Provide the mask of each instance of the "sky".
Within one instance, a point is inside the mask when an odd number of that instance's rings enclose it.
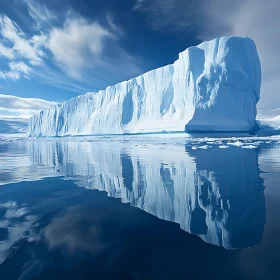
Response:
[[[0,116],[9,115],[24,116],[19,107],[27,106],[24,98],[46,99],[39,108],[52,105],[90,91],[95,91],[139,75],[149,70],[172,63],[177,59],[180,52],[193,45],[197,45],[203,41],[226,35],[248,36],[255,40],[262,64],[263,77],[260,101],[258,107],[272,109],[280,107],[280,87],[279,82],[280,70],[278,66],[280,61],[279,43],[280,39],[280,2],[275,0],[112,0],[0,0]],[[5,111],[6,95],[10,95],[10,105]],[[26,110],[33,112],[35,106],[31,105]]]

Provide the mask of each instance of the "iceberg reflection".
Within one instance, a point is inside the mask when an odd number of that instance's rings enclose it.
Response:
[[[35,141],[27,143],[32,163],[36,165],[45,165],[54,168],[56,172],[74,180],[78,186],[107,192],[108,196],[120,198],[123,203],[129,203],[133,206],[141,209],[161,219],[179,224],[182,229],[201,238],[206,242],[229,249],[245,248],[253,246],[261,241],[265,222],[265,205],[263,181],[260,177],[260,170],[258,164],[258,149],[244,149],[232,146],[227,149],[220,149],[215,145],[208,149],[192,149],[191,147],[132,143],[134,142],[120,143],[101,142]]]

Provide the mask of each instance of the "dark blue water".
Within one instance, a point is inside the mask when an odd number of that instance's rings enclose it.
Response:
[[[112,141],[106,138],[102,140],[57,140],[1,142],[0,152],[0,279],[209,279],[279,279],[280,221],[280,147],[277,139],[225,139],[185,140],[143,139],[139,137],[134,139],[126,138]]]

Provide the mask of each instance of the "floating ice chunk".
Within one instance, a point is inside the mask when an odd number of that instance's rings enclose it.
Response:
[[[258,146],[254,145],[245,145],[240,148],[253,149],[258,148]]]
[[[229,148],[229,146],[225,145],[220,145],[219,148],[224,149]]]
[[[200,149],[207,149],[212,146],[204,145],[202,146],[197,147]]]
[[[244,145],[245,144],[240,141],[235,141],[237,142],[229,142],[226,144],[235,146],[240,147]]]

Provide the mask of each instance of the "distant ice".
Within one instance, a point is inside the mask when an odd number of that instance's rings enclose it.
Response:
[[[258,146],[252,145],[245,145],[240,148],[253,149],[258,148]]]
[[[226,144],[230,145],[237,146],[239,147],[244,145],[244,143],[240,141],[235,141],[237,142],[229,142]]]
[[[202,149],[206,149],[210,147],[211,146],[205,145],[204,146],[200,146],[197,148]]]

